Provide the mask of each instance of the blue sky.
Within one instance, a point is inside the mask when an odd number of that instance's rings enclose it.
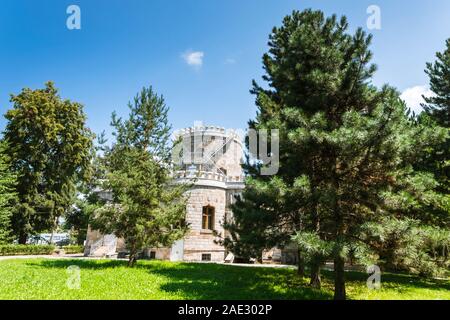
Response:
[[[3,115],[10,106],[9,94],[20,92],[22,87],[41,88],[46,80],[54,80],[62,97],[83,103],[88,117],[88,125],[96,132],[109,131],[110,114],[115,110],[122,116],[127,112],[126,103],[144,86],[152,85],[157,92],[163,94],[170,109],[170,120],[175,128],[190,126],[197,120],[229,128],[245,128],[247,121],[255,115],[254,99],[249,93],[252,78],[260,81],[262,73],[261,55],[267,50],[267,39],[272,27],[281,23],[283,17],[295,9],[313,8],[322,10],[327,14],[345,14],[349,19],[351,30],[359,26],[366,27],[368,5],[376,4],[381,8],[381,30],[372,30],[374,59],[379,68],[373,82],[378,86],[388,82],[403,92],[411,105],[416,104],[420,93],[427,91],[428,80],[424,72],[425,62],[434,60],[434,52],[443,50],[445,41],[450,35],[450,0],[387,0],[383,1],[347,0],[295,0],[177,0],[0,0],[0,111]],[[81,7],[81,30],[68,30],[66,9],[71,3]],[[0,130],[4,129],[5,121],[0,119]]]

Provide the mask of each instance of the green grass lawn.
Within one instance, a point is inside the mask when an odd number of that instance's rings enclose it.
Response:
[[[0,299],[332,299],[332,272],[324,272],[324,288],[320,291],[309,288],[307,279],[300,279],[292,269],[257,268],[212,264],[178,263],[155,261],[139,261],[136,267],[132,269],[126,267],[126,261],[108,260],[95,260],[65,259],[54,260],[44,259],[15,259],[0,261]],[[378,290],[368,290],[366,286],[367,274],[350,271],[347,275],[347,288],[350,299],[450,299],[450,281],[430,281],[407,275],[383,273],[382,278],[382,288]],[[69,289],[66,284],[69,274],[66,269],[73,264],[81,268],[81,289]]]

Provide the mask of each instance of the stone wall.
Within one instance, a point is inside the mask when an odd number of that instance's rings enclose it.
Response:
[[[169,260],[170,258],[170,248],[148,248],[143,251],[145,259],[146,258],[151,258],[151,252],[153,252],[155,253],[155,257],[154,258],[158,260]]]
[[[186,219],[189,224],[190,230],[184,239],[184,261],[202,261],[202,254],[211,254],[211,261],[223,261],[225,257],[225,248],[213,242],[220,239],[213,234],[213,231],[202,229],[202,211],[204,206],[211,206],[215,208],[214,225],[214,230],[220,235],[224,235],[223,223],[225,215],[226,191],[223,189],[201,186],[195,186],[189,193],[189,199],[187,209]]]

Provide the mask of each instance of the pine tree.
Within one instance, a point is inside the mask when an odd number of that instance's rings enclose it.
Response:
[[[447,129],[448,134],[447,139],[443,142],[430,148],[428,153],[423,159],[421,163],[423,169],[426,169],[434,173],[439,185],[436,189],[441,193],[447,196],[450,202],[450,108],[450,38],[446,42],[446,50],[443,52],[437,52],[436,55],[437,60],[433,63],[427,63],[425,72],[429,76],[430,82],[430,88],[434,95],[428,97],[424,97],[426,104],[424,105],[426,116],[424,115],[419,119],[426,125],[433,125],[428,121],[427,116],[433,120],[438,125]]]
[[[15,237],[19,239],[19,243],[25,243],[28,235],[46,230],[54,230],[58,220],[70,206],[74,200],[75,188],[78,182],[84,180],[89,171],[93,134],[85,125],[86,117],[80,104],[69,100],[62,100],[52,82],[48,82],[44,89],[31,90],[27,88],[17,95],[12,95],[13,108],[7,111],[5,116],[8,121],[4,135],[8,144],[6,151],[12,161],[11,166],[18,179],[17,187],[18,203],[13,213],[12,222]]]
[[[184,221],[186,210],[186,200],[185,193],[187,186],[183,184],[176,184],[171,175],[171,149],[169,142],[171,128],[167,118],[168,109],[162,97],[155,94],[151,88],[144,88],[135,98],[133,104],[129,104],[130,113],[128,119],[124,120],[113,115],[112,123],[116,140],[111,149],[106,151],[105,156],[106,181],[103,187],[107,190],[112,190],[113,200],[94,212],[93,227],[105,233],[113,233],[117,236],[123,238],[130,253],[129,258],[129,266],[133,266],[138,257],[138,253],[145,248],[152,247],[169,246],[178,239],[182,238],[187,230],[187,226]]]
[[[233,212],[233,219],[225,222],[224,227],[230,235],[224,239],[223,244],[238,257],[247,259],[252,258],[261,259],[261,251],[277,246],[282,247],[291,243],[291,237],[296,231],[302,229],[305,222],[304,215],[301,209],[305,207],[310,188],[308,180],[305,176],[298,177],[293,185],[289,185],[277,176],[269,179],[249,175],[246,180],[246,186],[242,193],[242,197],[238,197],[231,207]],[[300,276],[304,276],[304,262],[299,251],[298,272]],[[251,166],[246,168],[251,172]]]
[[[282,27],[273,29],[269,43],[270,51],[262,57],[266,74],[263,78],[273,90],[265,90],[255,83],[252,93],[256,95],[256,101],[259,111],[256,121],[250,121],[250,127],[256,129],[280,129],[280,165],[278,177],[282,177],[288,189],[292,188],[298,179],[306,180],[308,194],[303,196],[301,187],[298,194],[290,193],[294,199],[301,199],[301,203],[286,200],[295,206],[287,210],[279,221],[289,220],[277,229],[288,240],[296,231],[313,230],[319,233],[320,225],[318,200],[319,196],[319,186],[316,178],[319,174],[320,151],[312,139],[293,145],[286,143],[290,135],[296,133],[298,126],[296,119],[304,120],[303,126],[315,112],[326,109],[336,103],[331,93],[327,98],[327,89],[336,91],[336,97],[343,94],[338,92],[337,84],[346,75],[346,86],[359,85],[356,77],[360,77],[362,72],[372,72],[372,70],[361,70],[355,76],[350,73],[358,71],[351,62],[353,58],[351,50],[357,50],[351,46],[351,38],[344,33],[347,26],[345,17],[338,22],[335,16],[325,20],[322,12],[307,10],[303,12],[295,12],[284,19]],[[320,287],[320,264],[316,264],[312,273],[311,281],[316,287]],[[268,180],[259,176],[258,170],[249,170],[249,174],[260,180]],[[299,252],[299,270],[303,269],[301,252]],[[340,69],[341,65],[348,70],[347,75]],[[245,191],[244,200],[250,196]],[[285,224],[289,224],[292,228],[286,228]],[[292,156],[293,153],[300,156]]]
[[[5,153],[6,146],[4,141],[0,141],[0,244],[7,243],[12,240],[12,234],[11,219],[13,208],[17,199],[16,192],[15,194],[16,179],[15,175],[11,172],[10,167],[10,161],[9,157]]]
[[[345,16],[338,20],[336,16],[325,18],[322,12],[307,10],[301,12],[295,11],[284,19],[282,27],[274,28],[270,36],[269,51],[263,58],[265,73],[263,78],[268,84],[268,90],[254,83],[253,92],[256,96],[258,111],[256,119],[250,122],[250,127],[256,129],[280,129],[280,167],[276,177],[265,177],[258,174],[258,163],[248,170],[251,187],[243,195],[243,199],[235,204],[243,210],[235,210],[234,225],[239,234],[230,237],[228,241],[236,246],[250,239],[244,235],[248,232],[252,233],[250,219],[258,225],[259,230],[270,230],[267,239],[273,234],[282,236],[284,241],[293,235],[311,268],[311,285],[320,286],[320,264],[330,256],[334,261],[335,279],[335,299],[346,299],[344,268],[349,249],[358,239],[359,230],[364,223],[394,214],[394,209],[402,208],[402,203],[395,202],[396,197],[406,194],[414,196],[408,189],[411,181],[420,182],[410,162],[424,148],[423,139],[416,139],[417,135],[433,140],[440,136],[441,132],[432,133],[424,128],[415,126],[415,122],[407,117],[405,106],[396,90],[388,86],[378,89],[370,83],[376,67],[370,63],[372,56],[369,48],[372,37],[359,29],[352,35],[347,32],[348,25]],[[279,192],[267,198],[271,185],[280,186]],[[243,209],[253,206],[252,214],[247,218]]]
[[[407,218],[399,219],[395,217],[382,217],[381,220],[369,222],[362,226],[360,235],[368,245],[365,251],[365,253],[370,255],[374,253],[377,259],[372,259],[371,263],[375,263],[384,270],[392,271],[396,272],[400,271],[413,273],[428,277],[445,276],[450,264],[450,230],[428,226],[424,226],[420,221]]]
[[[433,63],[427,63],[425,72],[430,77],[430,88],[434,95],[427,97],[423,97],[426,103],[425,108],[426,112],[432,116],[439,125],[446,128],[450,128],[450,38],[446,42],[446,50],[443,52],[437,52],[436,55],[437,60]]]

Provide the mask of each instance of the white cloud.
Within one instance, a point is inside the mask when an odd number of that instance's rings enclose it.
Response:
[[[423,99],[422,95],[429,97],[433,95],[433,92],[426,86],[413,86],[415,87],[408,88],[404,90],[400,96],[402,100],[404,100],[408,108],[409,108],[416,113],[414,114],[419,114],[423,109],[421,105],[421,103],[426,103]]]
[[[191,51],[189,50],[182,54],[182,57],[188,65],[198,68],[199,68],[202,66],[203,62],[204,52],[200,51]]]
[[[234,64],[237,62],[236,59],[232,58],[229,58],[225,59],[225,64],[229,65]]]

